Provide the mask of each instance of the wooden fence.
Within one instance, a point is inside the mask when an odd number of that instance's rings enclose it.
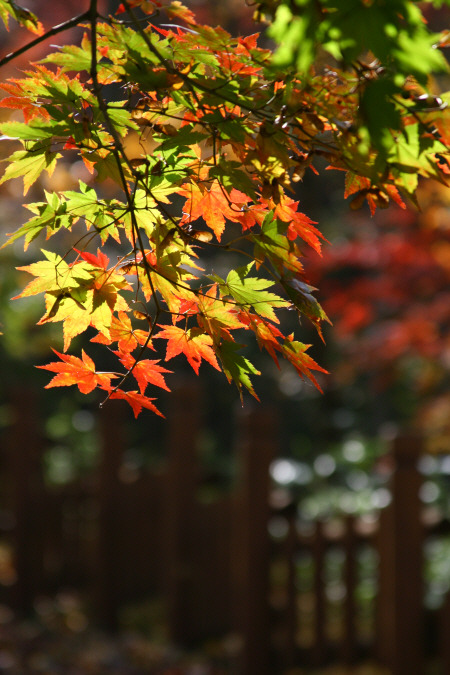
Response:
[[[0,602],[9,603],[20,615],[31,612],[36,597],[66,588],[75,589],[92,602],[92,617],[107,630],[118,630],[121,607],[143,598],[159,596],[166,600],[170,639],[187,647],[214,636],[232,635],[238,648],[234,672],[244,675],[277,675],[294,666],[319,666],[335,660],[351,664],[366,658],[386,666],[391,675],[426,675],[425,663],[434,658],[436,673],[450,673],[450,601],[447,597],[438,617],[425,612],[423,601],[423,549],[426,538],[438,530],[446,533],[447,523],[425,521],[419,494],[421,478],[416,465],[422,449],[418,438],[402,436],[392,444],[391,504],[370,521],[349,516],[340,521],[310,523],[308,531],[300,527],[296,505],[271,494],[269,466],[279,451],[276,413],[263,406],[248,407],[237,414],[234,450],[238,473],[232,490],[211,502],[198,500],[200,469],[196,450],[201,422],[198,386],[182,384],[173,392],[165,467],[156,474],[145,472],[129,483],[121,471],[126,445],[122,405],[113,402],[98,414],[102,445],[98,470],[86,480],[55,489],[43,484],[42,459],[47,443],[42,433],[32,392],[19,391],[10,406],[17,412],[3,442],[0,460],[0,488],[1,492],[0,535],[13,549],[14,572],[5,582],[0,571]],[[378,560],[375,570],[375,598],[362,618],[358,592],[360,582],[359,557],[368,552]],[[340,576],[335,601],[331,602],[326,582],[327,560],[331,554],[340,561]],[[306,582],[301,568],[306,559],[311,576]],[[275,523],[278,536],[268,535]]]
[[[449,535],[450,524],[440,518],[434,510],[424,510],[419,497],[421,478],[417,466],[422,446],[418,437],[402,436],[393,441],[391,451],[392,473],[389,483],[391,502],[376,517],[361,518],[350,515],[337,520],[311,522],[307,532],[298,529],[298,515],[294,504],[286,504],[275,511],[275,517],[285,524],[276,523],[285,535],[275,542],[272,557],[279,566],[284,563],[283,581],[276,584],[277,621],[280,627],[274,629],[278,641],[279,669],[300,663],[318,666],[337,661],[349,665],[368,659],[383,666],[393,675],[423,675],[428,672],[450,674],[450,605],[449,598],[443,598],[443,608],[438,612],[427,611],[424,606],[423,551],[428,537]],[[358,605],[358,587],[361,581],[358,565],[360,554],[370,552],[375,560],[374,598],[364,618]],[[339,602],[329,600],[326,581],[327,555],[340,553]],[[299,561],[303,554],[310,557],[313,578],[302,587]],[[434,670],[428,670],[432,661]]]

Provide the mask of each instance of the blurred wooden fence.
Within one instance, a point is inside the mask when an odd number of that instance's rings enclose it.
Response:
[[[104,628],[116,631],[122,606],[156,595],[166,599],[170,637],[176,642],[188,646],[213,636],[233,635],[236,652],[236,672],[240,675],[276,675],[298,665],[319,666],[337,660],[350,664],[366,658],[384,665],[392,675],[425,675],[425,662],[434,659],[438,674],[450,674],[450,601],[447,597],[438,616],[425,611],[423,601],[423,549],[426,538],[438,530],[446,533],[447,523],[425,521],[419,496],[421,478],[416,465],[422,449],[419,438],[400,437],[392,445],[391,503],[370,521],[349,516],[341,521],[311,523],[308,531],[298,527],[297,506],[270,492],[269,466],[279,450],[275,411],[259,406],[238,411],[234,452],[238,471],[233,490],[210,502],[198,500],[200,473],[196,450],[201,424],[199,389],[189,384],[179,386],[172,396],[165,467],[156,474],[144,472],[131,481],[121,469],[126,447],[122,405],[112,401],[99,415],[101,447],[98,471],[87,480],[58,488],[44,485],[42,459],[46,446],[32,393],[20,390],[11,404],[16,414],[2,445],[0,460],[0,537],[13,548],[14,570],[7,578],[0,567],[0,602],[8,603],[19,613],[31,612],[35,598],[66,588],[76,589],[92,602],[92,614]],[[372,615],[363,617],[358,596],[361,552],[369,550],[377,559],[375,600],[370,607]],[[331,602],[326,590],[327,558],[332,553],[340,559],[339,602]],[[306,558],[313,573],[306,586],[300,568]]]

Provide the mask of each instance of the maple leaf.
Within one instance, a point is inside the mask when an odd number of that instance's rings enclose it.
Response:
[[[99,249],[97,255],[86,252],[80,254],[83,259],[92,266],[92,287],[87,290],[86,297],[85,306],[90,316],[90,324],[108,337],[112,321],[114,311],[127,312],[129,308],[127,303],[119,291],[124,290],[132,290],[132,288],[124,278],[122,274],[118,274],[113,270],[106,270],[110,259]]]
[[[199,294],[196,302],[197,318],[200,327],[210,334],[214,338],[216,336],[231,339],[230,330],[242,328],[245,326],[240,319],[236,307],[221,298],[217,298],[217,284],[214,284],[205,295]]]
[[[242,311],[239,315],[241,321],[251,329],[255,334],[258,344],[260,348],[265,348],[279,368],[278,358],[276,352],[281,350],[281,346],[278,337],[284,340],[284,336],[278,328],[272,324],[262,319],[262,318],[247,311]]]
[[[21,25],[36,35],[41,36],[44,32],[43,25],[31,11],[18,5],[12,0],[1,0],[0,5],[0,16],[7,30],[9,30],[8,21],[9,16],[11,16]]]
[[[289,335],[282,346],[282,353],[294,366],[297,371],[300,375],[308,377],[322,394],[323,393],[321,388],[311,371],[314,370],[326,373],[328,372],[320,366],[307,354],[304,352],[312,345],[306,345],[293,339],[293,335]]]
[[[128,284],[123,285],[118,287],[115,283],[103,283],[102,279],[97,279],[94,288],[87,290],[85,306],[90,318],[90,325],[107,336],[110,336],[110,329],[114,311],[128,312],[129,308],[127,302],[118,292],[120,289],[129,288]]]
[[[191,259],[178,250],[172,251],[163,250],[159,256],[152,252],[146,252],[145,260],[148,264],[146,265],[141,255],[137,257],[137,263],[130,266],[130,274],[138,273],[140,283],[146,300],[150,299],[154,291],[158,291],[161,295],[171,312],[177,313],[183,300],[195,299],[195,296],[187,284],[188,280],[195,277],[183,268],[182,263],[189,264]]]
[[[109,337],[100,332],[90,341],[108,345],[117,340],[119,352],[132,352],[139,345],[143,346],[147,341],[148,333],[139,329],[133,329],[131,323],[130,319],[125,311],[119,311],[117,317],[112,315],[111,325],[109,329]]]
[[[178,191],[178,193],[188,197],[183,208],[184,215],[183,222],[190,222],[202,217],[215,234],[219,242],[225,227],[226,218],[235,219],[240,212],[241,204],[249,201],[246,195],[239,191],[233,188],[228,195],[218,181],[213,181],[209,187],[199,184],[191,183]],[[239,207],[232,208],[233,203],[239,204]]]
[[[50,117],[49,112],[34,103],[33,98],[21,95],[23,96],[12,96],[6,97],[0,100],[0,107],[12,109],[18,109],[22,111],[24,118],[24,122],[27,123],[36,117],[42,117],[48,120]],[[1,88],[5,88],[3,84]]]
[[[280,297],[279,295],[264,290],[273,286],[275,282],[265,279],[247,276],[255,263],[253,261],[246,266],[230,271],[225,282],[217,278],[220,284],[221,291],[225,294],[229,294],[239,306],[245,307],[246,305],[254,308],[257,313],[278,323],[279,321],[275,314],[274,309],[277,308],[287,307],[291,304]],[[212,279],[217,279],[213,274]]]
[[[50,177],[56,166],[57,160],[63,155],[50,151],[50,144],[44,144],[38,142],[24,150],[19,150],[12,154],[8,159],[9,164],[0,180],[0,184],[6,181],[14,178],[23,177],[24,189],[24,195],[26,195],[30,187],[45,169]]]
[[[195,24],[195,16],[191,10],[189,9],[178,0],[174,0],[169,4],[164,7],[165,12],[168,14],[169,18],[174,19],[181,20],[188,24]]]
[[[82,349],[82,359],[72,355],[62,354],[53,349],[54,353],[61,358],[61,362],[53,362],[49,364],[36,367],[57,373],[45,388],[76,385],[82,394],[88,394],[98,386],[107,390],[111,388],[111,379],[116,377],[116,374],[104,373],[97,373],[95,369],[95,365],[92,359]]]
[[[270,211],[265,218],[260,231],[251,235],[251,240],[255,243],[254,256],[258,267],[267,258],[282,275],[287,270],[298,273],[303,273],[303,266],[301,260],[301,254],[295,243],[289,240],[286,235],[288,225],[279,219],[273,219],[273,211]]]
[[[241,355],[236,353],[243,346],[229,341],[225,341],[220,346],[218,351],[224,372],[229,382],[234,381],[238,389],[242,402],[242,387],[244,386],[251,394],[255,398],[259,400],[254,390],[252,383],[250,379],[250,375],[260,375],[260,373],[253,365],[250,361]]]
[[[41,249],[47,260],[16,268],[19,270],[28,272],[36,277],[25,288],[22,292],[13,299],[31,296],[47,291],[55,291],[60,292],[66,289],[72,289],[80,287],[85,281],[92,278],[88,266],[84,263],[75,264],[71,266],[57,254]]]
[[[298,278],[287,275],[284,279],[281,279],[281,283],[288,296],[292,301],[294,307],[310,319],[315,326],[322,340],[323,340],[321,326],[321,322],[325,321],[331,324],[331,321],[318,301],[313,294],[317,289]]]
[[[273,210],[274,216],[284,222],[289,223],[286,234],[287,238],[292,241],[299,236],[311,246],[317,253],[321,254],[321,239],[326,241],[324,236],[314,225],[317,223],[304,214],[297,210],[299,202],[295,202],[284,194],[277,205],[270,200],[265,200],[261,199],[262,204],[266,203],[268,208]]]
[[[170,390],[164,379],[163,373],[171,373],[173,372],[159,365],[159,360],[155,360],[143,359],[138,361],[129,353],[122,353],[118,351],[113,352],[118,356],[121,362],[127,370],[132,370],[132,374],[138,383],[141,394],[144,394],[147,384],[152,384],[168,391]]]
[[[213,343],[212,338],[207,334],[197,328],[193,328],[186,331],[174,325],[172,326],[160,326],[163,330],[153,337],[158,338],[163,338],[168,340],[166,354],[166,361],[182,353],[184,353],[189,363],[198,376],[202,358],[209,362],[215,369],[220,370],[215,353],[212,347]]]
[[[117,291],[130,287],[122,275],[111,275],[101,270],[99,276],[95,276],[96,270],[86,261],[69,266],[65,261],[60,261],[59,267],[51,266],[51,253],[49,262],[36,263],[23,269],[37,275],[37,279],[31,282],[19,297],[36,294],[43,291],[43,285],[47,285],[49,289],[45,295],[46,314],[37,323],[41,325],[47,322],[63,322],[64,342],[64,352],[68,349],[73,338],[82,333],[91,325],[109,338],[109,330],[111,326],[113,317],[113,311],[128,311],[128,305],[125,300]],[[55,274],[61,268],[61,276],[57,278],[57,282],[53,281]],[[115,283],[104,283],[105,278]],[[51,274],[52,284],[48,278]]]
[[[249,205],[246,204],[241,207],[240,213],[234,212],[232,217],[230,219],[241,224],[244,232],[257,224],[261,226],[267,214],[267,208],[260,205]]]
[[[105,255],[101,249],[97,249],[97,255],[85,251],[83,252],[79,251],[76,249],[74,249],[85,261],[89,263],[93,266],[105,270],[108,268],[109,258]]]
[[[80,294],[73,291],[61,291],[45,293],[45,303],[47,311],[45,315],[39,320],[38,325],[41,325],[47,322],[63,322],[64,347],[64,351],[67,351],[73,338],[82,333],[88,328],[91,322],[91,318],[82,301],[85,299],[85,294]]]
[[[51,194],[46,192],[47,202],[38,202],[25,205],[30,211],[36,215],[23,225],[14,233],[8,233],[8,238],[1,248],[8,246],[21,237],[24,236],[24,250],[27,250],[30,243],[44,230],[46,230],[47,240],[60,227],[71,227],[73,219],[66,211],[66,202],[60,199],[56,193]]]
[[[131,391],[126,391],[119,389],[112,392],[108,397],[112,399],[124,399],[132,408],[136,419],[144,407],[145,408],[153,412],[162,418],[164,416],[152,402],[157,399],[150,398],[135,390]]]
[[[347,198],[352,195],[362,190],[368,190],[371,185],[370,179],[364,176],[359,176],[353,173],[354,172],[347,171],[345,177],[345,186],[344,197]]]

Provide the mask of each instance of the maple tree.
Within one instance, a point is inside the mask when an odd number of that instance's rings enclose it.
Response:
[[[177,0],[122,0],[111,15],[102,16],[95,0],[77,17],[47,30],[33,13],[10,0],[0,0],[0,16],[7,26],[11,17],[37,36],[0,60],[3,67],[46,39],[78,25],[85,31],[79,44],[63,44],[32,65],[22,75],[0,82],[5,95],[0,105],[13,111],[13,118],[0,124],[1,141],[22,144],[7,158],[1,183],[21,177],[25,195],[66,156],[80,158],[92,177],[73,190],[45,191],[40,201],[26,204],[32,217],[11,234],[4,246],[23,238],[25,250],[38,238],[48,239],[83,222],[86,230],[67,251],[42,250],[44,259],[19,268],[33,276],[17,298],[44,293],[45,312],[38,324],[63,322],[64,353],[55,352],[60,360],[42,367],[56,374],[47,387],[77,385],[83,394],[99,388],[106,398],[125,399],[137,416],[143,407],[160,414],[147,386],[167,388],[165,363],[182,353],[197,374],[203,360],[256,397],[252,377],[259,373],[243,351],[246,332],[277,362],[282,357],[320,389],[316,375],[326,371],[307,354],[309,346],[282,332],[281,314],[290,310],[311,321],[321,337],[321,324],[328,319],[304,270],[308,251],[320,253],[324,238],[314,221],[301,211],[293,189],[306,173],[324,166],[345,172],[345,193],[355,210],[366,200],[372,212],[394,202],[403,208],[405,198],[415,202],[419,176],[446,183],[450,170],[450,93],[437,92],[430,75],[449,70],[442,52],[450,33],[430,33],[419,6],[413,1],[307,0],[295,3],[269,0],[255,4],[255,19],[268,23],[267,34],[280,44],[274,52],[258,45],[258,34],[233,39],[223,28],[198,24],[192,11]],[[117,360],[117,370],[102,373],[85,350],[80,358],[66,353],[75,337],[93,329],[92,341],[103,345]],[[160,341],[165,341],[165,358],[157,357]],[[221,253],[219,269],[215,269],[213,253]]]

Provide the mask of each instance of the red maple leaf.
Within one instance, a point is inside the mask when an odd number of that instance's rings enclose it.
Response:
[[[49,364],[36,367],[57,373],[45,388],[64,386],[77,385],[81,393],[85,394],[89,393],[98,386],[107,390],[111,389],[111,381],[116,375],[108,373],[97,373],[95,369],[95,365],[91,358],[82,349],[82,359],[71,355],[62,354],[55,350],[53,350],[55,354],[61,358],[61,362],[53,362]]]
[[[94,266],[106,270],[109,263],[109,259],[98,247],[97,251],[97,255],[87,252],[82,252],[74,249],[85,261]]]
[[[184,353],[189,363],[196,373],[198,375],[202,358],[209,362],[215,369],[220,370],[215,353],[212,347],[213,342],[211,337],[199,329],[193,328],[186,331],[174,325],[170,326],[161,326],[163,329],[154,337],[168,339],[166,355],[166,361],[182,353]]]
[[[135,416],[137,418],[143,407],[150,410],[163,418],[164,416],[156,407],[152,402],[155,398],[149,398],[135,390],[131,391],[126,391],[118,389],[109,394],[111,399],[122,399],[128,402],[132,408]]]
[[[159,365],[159,360],[154,360],[144,359],[137,362],[131,354],[127,353],[114,352],[119,358],[124,367],[129,370],[132,368],[132,375],[134,376],[138,383],[141,394],[144,394],[147,384],[152,384],[168,391],[170,390],[164,379],[163,373],[170,373],[173,372]]]

